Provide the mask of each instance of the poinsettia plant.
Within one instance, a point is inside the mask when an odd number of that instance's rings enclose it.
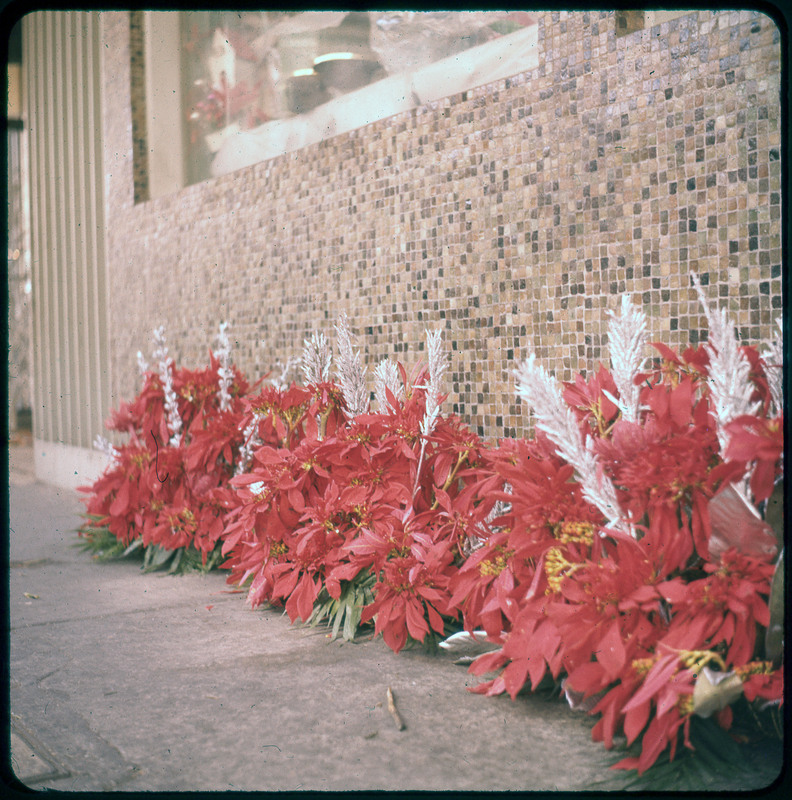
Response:
[[[222,324],[218,354],[210,352],[209,366],[195,370],[177,368],[168,356],[163,328],[155,330],[157,370],[150,370],[139,353],[143,386],[138,396],[113,412],[106,426],[129,437],[117,448],[102,440],[97,444],[107,452],[111,462],[94,485],[79,488],[86,496],[87,521],[79,531],[89,549],[119,554],[143,551],[145,568],[212,568],[220,559],[218,541],[223,529],[225,492],[242,444],[241,422],[243,398],[249,389],[246,377],[231,363],[228,337]]]
[[[592,735],[610,748],[617,732],[640,745],[639,755],[623,759],[617,766],[646,771],[667,748],[673,760],[679,733],[688,746],[691,717],[713,715],[727,729],[732,721],[731,705],[740,695],[772,705],[781,703],[783,682],[779,647],[768,647],[761,632],[780,626],[767,607],[774,575],[780,574],[779,537],[759,513],[782,475],[782,409],[780,393],[780,359],[763,358],[752,348],[738,347],[725,312],[712,311],[701,294],[712,332],[707,346],[679,354],[658,343],[659,358],[648,371],[643,368],[646,318],[627,301],[608,330],[613,366],[561,386],[530,358],[517,370],[518,393],[535,411],[538,432],[533,442],[502,448],[493,465],[509,505],[452,583],[468,629],[482,628],[500,648],[480,656],[470,667],[475,674],[498,673],[473,691],[514,696],[526,686],[536,688],[547,674],[561,683],[571,703],[600,716]]]
[[[323,335],[306,342],[302,358],[305,383],[249,401],[258,447],[252,450],[251,469],[231,480],[239,501],[228,513],[223,548],[234,584],[250,581],[249,600],[254,607],[263,602],[283,604],[292,621],[332,621],[334,631],[352,639],[359,625],[372,621],[390,648],[399,651],[409,640],[429,642],[445,634],[447,622],[459,613],[450,605],[449,581],[464,557],[461,548],[471,513],[454,507],[466,470],[474,467],[483,444],[454,417],[442,417],[440,381],[445,368],[438,331],[427,335],[428,365],[417,367],[409,378],[402,365],[384,361],[375,374],[379,411],[372,412],[359,353],[355,351],[346,319],[342,315],[337,326],[339,358],[336,383],[329,379],[331,353]]]
[[[700,717],[729,730],[736,704],[777,711],[782,699],[783,559],[780,524],[774,521],[783,475],[783,410],[780,336],[765,353],[738,344],[725,310],[713,310],[696,282],[709,324],[709,342],[679,353],[656,341],[650,363],[646,317],[625,298],[609,324],[610,365],[561,385],[530,356],[516,371],[518,395],[535,413],[531,437],[486,444],[455,416],[441,413],[445,364],[439,331],[427,332],[425,361],[411,371],[386,359],[374,371],[375,408],[345,314],[336,323],[338,356],[334,378],[329,342],[320,333],[305,341],[301,359],[303,382],[276,380],[252,387],[232,363],[223,326],[219,350],[202,370],[177,369],[168,357],[162,330],[156,332],[158,370],[142,365],[143,389],[111,416],[107,426],[129,437],[117,448],[103,442],[112,462],[93,487],[85,487],[88,520],[80,533],[96,551],[144,551],[146,567],[215,566],[223,559],[229,583],[247,587],[250,605],[282,605],[293,622],[324,623],[350,640],[367,624],[397,653],[410,642],[448,646],[466,635],[484,651],[469,668],[485,679],[472,690],[489,696],[554,685],[571,704],[598,717],[592,736],[610,749],[620,736],[632,752],[616,766],[646,772],[663,753],[673,760],[680,741],[692,748],[691,725]]]

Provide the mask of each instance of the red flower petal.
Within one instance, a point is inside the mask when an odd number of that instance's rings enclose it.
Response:
[[[597,659],[602,665],[609,680],[612,681],[618,677],[624,666],[626,659],[626,653],[622,639],[618,622],[614,622],[609,628],[607,632],[600,642],[599,649],[595,651]]]

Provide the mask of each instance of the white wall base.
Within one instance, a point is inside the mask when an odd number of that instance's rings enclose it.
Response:
[[[75,489],[79,486],[92,484],[101,474],[108,464],[108,457],[102,452],[33,438],[35,476],[39,480],[62,488]]]

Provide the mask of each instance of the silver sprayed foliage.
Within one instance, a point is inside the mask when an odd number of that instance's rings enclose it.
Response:
[[[341,388],[346,405],[345,413],[349,419],[353,419],[360,414],[365,413],[369,407],[369,395],[365,378],[366,369],[362,362],[360,351],[355,349],[347,315],[342,311],[335,325],[338,355],[336,369],[339,384]]]
[[[759,404],[750,402],[754,387],[750,379],[750,365],[746,357],[742,353],[726,308],[712,308],[709,303],[696,275],[692,273],[691,277],[706,316],[709,328],[709,334],[706,349],[710,357],[709,380],[712,405],[716,421],[717,433],[723,456],[729,443],[729,436],[725,428],[736,417],[747,414],[753,414],[758,410]]]
[[[626,530],[635,535],[631,525],[624,519],[613,484],[602,471],[596,455],[592,449],[590,436],[585,442],[574,414],[564,400],[560,385],[543,367],[537,364],[535,354],[531,355],[515,372],[518,395],[533,409],[539,428],[545,432],[556,447],[558,455],[574,467],[585,498],[600,510],[612,526]]]
[[[640,387],[635,384],[635,376],[643,367],[644,362],[643,351],[648,338],[646,316],[643,311],[632,304],[629,295],[622,295],[621,314],[617,315],[611,312],[608,333],[609,348],[611,364],[611,373],[619,394],[619,398],[609,398],[618,404],[623,420],[634,422],[638,420]]]
[[[332,361],[332,352],[327,338],[321,333],[314,332],[309,340],[305,339],[300,363],[305,384],[318,384],[329,380],[330,368]]]
[[[386,358],[379,362],[374,371],[374,379],[375,385],[374,390],[379,409],[381,413],[386,413],[389,407],[386,390],[389,390],[399,402],[404,398],[404,389],[397,365],[389,359]]]
[[[220,411],[226,411],[230,407],[231,401],[230,387],[233,381],[233,373],[231,369],[231,350],[230,341],[226,331],[228,326],[228,322],[222,322],[219,327],[217,356],[219,363],[218,371],[219,385],[218,394]]]
[[[173,363],[169,355],[163,325],[154,330],[154,338],[156,346],[153,357],[158,364],[158,373],[163,387],[165,412],[166,410],[168,428],[171,433],[171,437],[169,443],[173,446],[178,446],[181,441],[182,423],[178,408],[178,399],[173,387],[171,367]]]

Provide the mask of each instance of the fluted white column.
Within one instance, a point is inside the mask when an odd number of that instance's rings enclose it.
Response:
[[[92,449],[93,438],[101,432],[110,401],[104,204],[101,135],[100,15],[95,12],[38,11],[23,18],[23,53],[24,109],[29,159],[33,342],[33,418],[37,475],[63,485],[86,482],[86,474],[99,464]]]

